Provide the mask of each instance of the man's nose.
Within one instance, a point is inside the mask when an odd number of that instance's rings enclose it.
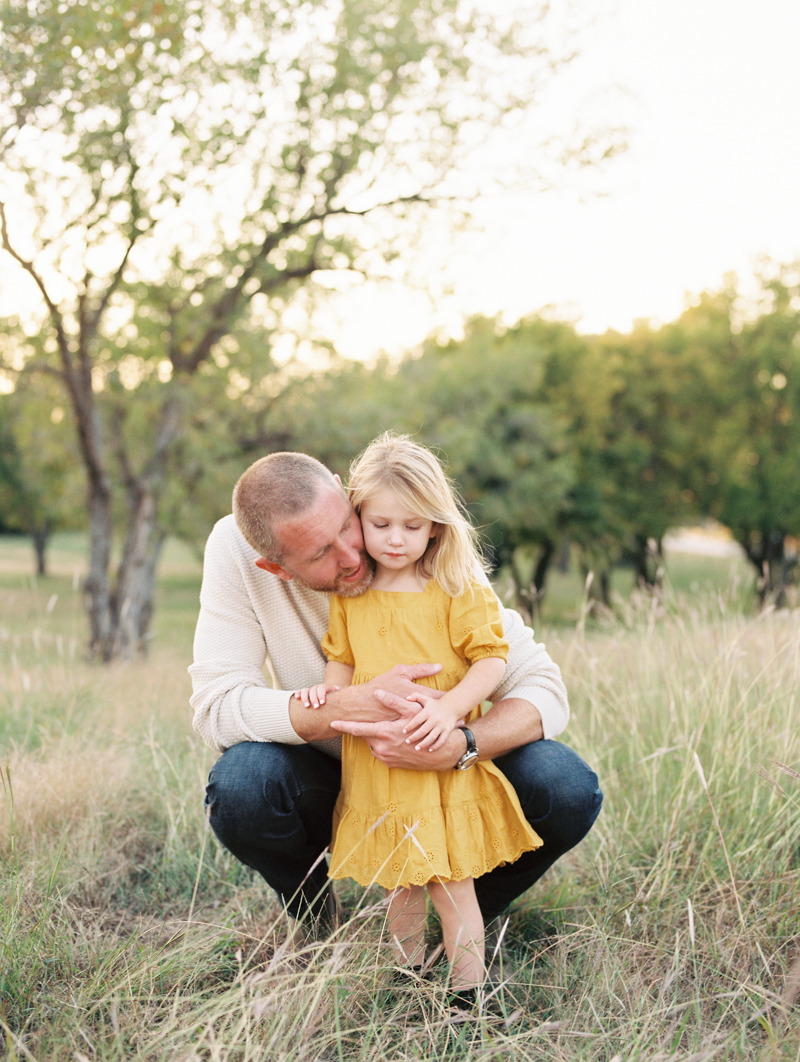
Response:
[[[343,568],[355,568],[360,563],[361,557],[360,551],[353,543],[342,543],[339,553],[339,565]]]

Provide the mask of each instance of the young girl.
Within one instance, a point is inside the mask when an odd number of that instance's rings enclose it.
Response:
[[[328,659],[324,685],[298,692],[305,705],[318,707],[331,689],[368,681],[398,663],[439,662],[443,670],[423,683],[447,693],[436,699],[419,690],[420,711],[406,725],[407,741],[419,749],[439,748],[454,728],[479,716],[481,703],[500,684],[507,654],[497,599],[484,580],[475,534],[434,454],[405,437],[387,433],[374,441],[350,468],[350,499],[360,515],[366,550],[376,563],[373,584],[363,596],[331,599],[328,630],[322,645]],[[333,878],[351,877],[364,886],[377,882],[389,891],[388,925],[399,963],[419,968],[423,962],[426,887],[441,920],[445,950],[451,965],[451,988],[461,1000],[470,1002],[484,977],[484,927],[474,888],[474,878],[542,844],[527,822],[511,785],[491,761],[465,761],[462,769],[430,772],[387,767],[373,757],[365,740],[343,735],[342,791],[337,804],[329,875]]]

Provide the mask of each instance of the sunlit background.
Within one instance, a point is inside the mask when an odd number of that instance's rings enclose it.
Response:
[[[556,81],[537,117],[557,136],[560,126],[581,117],[627,128],[629,149],[599,169],[559,177],[557,187],[489,194],[475,206],[475,222],[467,232],[433,239],[424,248],[409,282],[381,283],[353,281],[349,292],[318,318],[318,324],[346,356],[369,359],[379,348],[394,354],[414,346],[435,329],[458,335],[461,321],[470,314],[502,315],[508,323],[548,306],[586,332],[629,329],[634,320],[669,321],[682,311],[688,295],[721,286],[727,273],[736,272],[745,283],[762,255],[784,262],[800,258],[800,62],[800,5],[794,0],[649,0],[599,0],[586,6],[578,59]],[[29,284],[6,260],[0,267],[0,314],[17,310]],[[520,160],[527,163],[525,136],[519,142]]]
[[[629,129],[629,149],[601,170],[562,180],[551,192],[505,194],[487,198],[475,210],[480,229],[427,251],[429,289],[436,293],[435,305],[422,290],[366,285],[344,300],[329,325],[343,354],[367,358],[379,346],[392,353],[414,345],[437,327],[458,335],[460,321],[470,314],[502,315],[510,322],[549,305],[584,331],[627,330],[635,320],[670,321],[684,309],[687,296],[722,286],[726,273],[736,272],[745,283],[762,255],[784,262],[800,258],[800,5],[794,0],[766,0],[758,5],[741,0],[621,0],[593,7],[593,17],[581,36],[581,55],[570,71],[559,78],[547,106],[553,128],[580,112]]]

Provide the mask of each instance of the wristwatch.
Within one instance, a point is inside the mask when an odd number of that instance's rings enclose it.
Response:
[[[472,731],[465,727],[458,727],[465,736],[467,741],[467,748],[455,765],[455,770],[463,771],[468,769],[476,763],[479,757],[479,753],[476,744]]]

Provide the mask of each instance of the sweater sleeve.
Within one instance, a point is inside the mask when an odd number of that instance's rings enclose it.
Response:
[[[200,599],[201,605],[194,641],[194,662],[189,669],[193,686],[191,704],[194,711],[193,726],[208,746],[220,752],[241,741],[274,741],[290,744],[303,743],[292,727],[289,716],[289,692],[271,689],[262,672],[267,652],[265,635],[251,602],[241,568],[242,558],[236,556],[222,525],[217,524],[207,542]]]
[[[570,714],[567,692],[558,666],[550,657],[543,644],[534,642],[533,630],[525,625],[517,612],[503,607],[501,611],[505,636],[509,643],[509,653],[505,675],[501,683],[492,696],[492,702],[508,698],[520,698],[533,704],[540,713],[545,738],[556,738],[567,726]]]

